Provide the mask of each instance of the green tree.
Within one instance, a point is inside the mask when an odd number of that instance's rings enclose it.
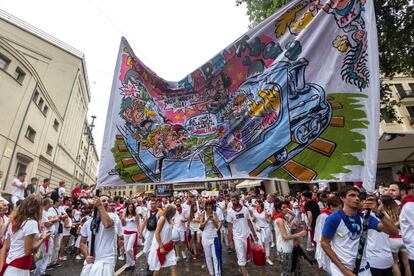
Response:
[[[367,0],[374,1],[378,33],[380,68],[382,75],[387,78],[391,78],[397,74],[401,74],[412,77],[414,76],[414,6],[413,0]],[[272,14],[279,8],[293,0],[236,0],[236,5],[246,4],[248,16],[252,27],[260,22]],[[384,107],[382,111],[386,113],[389,119],[396,121],[401,122],[401,118],[397,117],[394,107],[399,105],[399,102],[390,99],[390,90],[388,86],[381,84],[381,102]]]

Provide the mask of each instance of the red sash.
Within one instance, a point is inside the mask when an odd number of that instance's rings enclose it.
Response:
[[[282,220],[286,220],[285,216],[281,213],[276,213],[274,216],[274,218],[275,220],[279,218],[284,219]]]
[[[133,248],[134,250],[134,256],[136,256],[138,252],[138,235],[137,231],[124,230],[124,234],[127,235],[129,235],[136,234],[136,235]]]
[[[173,241],[169,241],[168,243],[164,244],[164,249],[166,252],[167,253],[163,254],[160,252],[160,248],[157,249],[157,255],[161,265],[163,265],[165,263],[166,259],[166,255],[171,251],[174,249],[174,245]]]
[[[325,208],[321,210],[321,214],[325,214],[329,216],[329,214],[330,216],[332,212],[327,208]]]
[[[25,270],[30,270],[32,267],[32,255],[28,255],[16,259],[11,262],[12,263],[8,264],[4,261],[2,269],[0,272],[0,276],[4,275],[5,272],[8,266],[13,266],[13,267]]]
[[[414,202],[414,196],[407,196],[405,197],[404,197],[401,203],[401,209],[403,208],[406,203],[410,202]]]

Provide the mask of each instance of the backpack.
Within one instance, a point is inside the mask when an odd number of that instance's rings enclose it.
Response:
[[[155,231],[156,230],[157,222],[157,218],[156,216],[158,212],[157,210],[153,215],[150,211],[150,217],[148,218],[147,225],[147,230],[151,231]]]
[[[55,188],[53,192],[51,193],[50,197],[53,201],[54,202],[58,201],[59,197],[59,188]]]

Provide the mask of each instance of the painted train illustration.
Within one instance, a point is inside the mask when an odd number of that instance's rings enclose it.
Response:
[[[306,82],[305,73],[308,61],[303,58],[293,63],[281,61],[269,67],[261,74],[250,76],[245,82],[241,84],[237,92],[222,113],[211,116],[217,116],[218,128],[224,129],[222,135],[218,136],[199,146],[186,158],[178,159],[166,158],[156,158],[147,150],[139,146],[129,147],[137,164],[152,182],[191,181],[201,180],[206,178],[247,177],[251,176],[267,178],[268,174],[281,166],[299,153],[320,136],[329,124],[332,114],[331,106],[327,102],[325,92],[319,85]],[[274,160],[272,165],[261,170],[257,167],[270,158]],[[127,134],[125,136],[127,146],[134,145],[134,138]]]

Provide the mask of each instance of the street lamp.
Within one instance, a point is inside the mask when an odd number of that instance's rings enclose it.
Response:
[[[94,126],[95,128],[94,122],[96,118],[95,114],[91,116],[92,120],[89,126],[88,125],[84,134],[87,135],[88,141],[87,153],[86,155],[84,169],[83,167],[84,172],[82,176],[82,182],[84,182],[85,178],[86,170],[89,154],[89,150],[91,145],[95,145],[92,133]]]

